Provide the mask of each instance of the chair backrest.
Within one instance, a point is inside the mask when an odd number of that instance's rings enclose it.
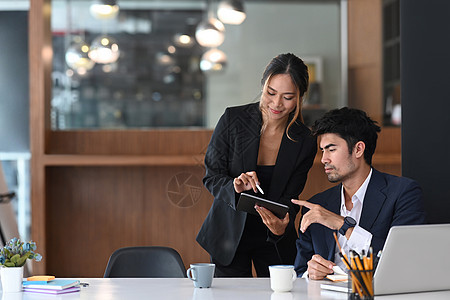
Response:
[[[118,249],[114,251],[109,259],[105,272],[104,278],[124,278],[128,277],[163,278],[186,278],[186,270],[180,254],[174,248],[155,246],[145,246],[143,247],[127,247]]]

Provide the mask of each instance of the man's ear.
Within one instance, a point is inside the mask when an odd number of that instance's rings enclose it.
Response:
[[[354,151],[356,158],[360,158],[364,156],[365,147],[365,143],[363,141],[359,141],[355,144],[354,149]]]

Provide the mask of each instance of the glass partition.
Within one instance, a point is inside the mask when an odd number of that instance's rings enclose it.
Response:
[[[117,0],[118,9],[110,18],[92,10],[92,4],[100,1],[80,0],[52,0],[53,65],[52,80],[51,122],[52,130],[107,129],[213,128],[226,107],[259,100],[260,78],[267,63],[277,54],[291,52],[304,59],[310,67],[311,86],[304,104],[304,117],[306,122],[311,122],[325,110],[337,107],[346,103],[342,77],[341,22],[341,1],[243,1],[247,19],[240,25],[224,24],[224,42],[217,48],[225,54],[225,60],[212,67],[201,66],[205,61],[205,53],[212,49],[200,46],[194,36],[199,23],[210,17],[218,18],[216,12],[220,1],[142,1]],[[101,60],[106,52],[101,51],[108,51],[111,57]]]

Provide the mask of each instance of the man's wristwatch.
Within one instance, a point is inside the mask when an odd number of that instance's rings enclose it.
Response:
[[[354,227],[356,226],[356,222],[353,218],[346,216],[344,219],[344,223],[340,229],[339,228],[339,233],[344,236],[349,228]]]

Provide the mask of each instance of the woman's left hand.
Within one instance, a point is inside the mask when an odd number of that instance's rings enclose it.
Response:
[[[286,213],[285,218],[281,219],[276,216],[269,210],[261,206],[255,205],[255,208],[261,217],[263,222],[269,229],[273,234],[280,236],[284,234],[287,226],[289,222],[289,213]]]

